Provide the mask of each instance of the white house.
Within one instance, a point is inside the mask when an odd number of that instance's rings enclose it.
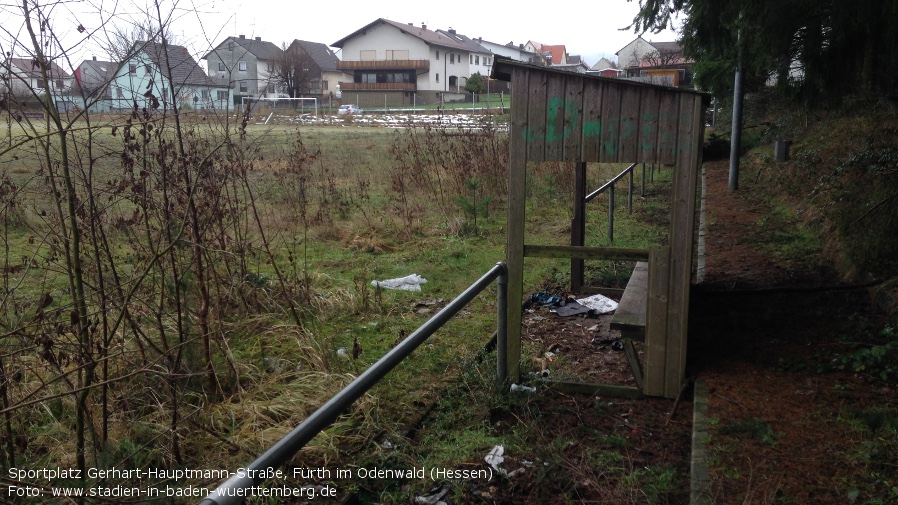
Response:
[[[215,109],[224,110],[228,105],[229,95],[227,85],[220,85],[211,80],[193,58],[185,47],[168,44],[166,53],[162,44],[151,42],[136,42],[130,52],[133,56],[119,65],[110,84],[112,108],[122,110],[129,109],[135,106],[152,110],[173,107],[172,96],[177,100],[177,105],[182,109]]]
[[[8,68],[3,69],[3,74],[8,74],[10,91],[14,97],[25,98],[43,95],[48,92],[54,95],[58,95],[69,91],[72,85],[72,76],[53,61],[50,61],[46,80],[40,65],[36,60],[28,58],[8,58]]]
[[[517,61],[529,63],[538,63],[543,60],[534,52],[527,50],[523,44],[516,45],[512,42],[505,44],[501,44],[488,41],[478,38],[477,43],[494,55],[505,57]]]
[[[640,36],[616,52],[620,68],[625,71],[627,77],[643,79],[660,84],[679,86],[691,83],[691,78],[693,61],[685,56],[681,45],[677,42],[662,42],[646,41]]]
[[[337,41],[331,45],[342,49],[341,60],[337,65],[338,69],[351,76],[353,80],[340,83],[343,101],[357,102],[364,107],[382,106],[386,102],[397,105],[407,105],[462,100],[465,94],[464,87],[468,77],[477,71],[484,74],[492,62],[492,56],[483,48],[476,49],[459,37],[427,29],[426,25],[416,26],[380,18]]]

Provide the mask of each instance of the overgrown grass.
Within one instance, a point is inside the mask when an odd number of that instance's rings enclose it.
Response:
[[[266,448],[504,257],[506,143],[502,132],[462,131],[268,127],[250,124],[239,139],[204,125],[185,134],[192,160],[209,159],[208,172],[196,172],[197,193],[162,184],[180,158],[169,151],[177,132],[167,132],[141,145],[133,135],[151,122],[135,116],[130,124],[116,117],[91,133],[79,130],[70,140],[76,145],[93,144],[98,155],[78,173],[78,194],[102,196],[104,208],[92,215],[95,228],[81,221],[101,255],[85,248],[92,283],[104,279],[130,291],[109,290],[90,298],[91,319],[100,321],[103,299],[126,324],[106,336],[109,389],[102,395],[114,405],[114,415],[93,395],[82,410],[108,424],[103,437],[93,434],[97,465],[124,466],[237,468]],[[70,392],[78,386],[58,380],[81,362],[98,359],[77,349],[68,317],[73,299],[59,240],[64,235],[52,212],[59,201],[47,185],[47,161],[23,147],[6,152],[0,160],[5,175],[0,224],[4,249],[2,317],[4,340],[4,408],[9,408],[11,427],[29,429],[6,450],[7,464],[72,464],[71,422],[79,408]],[[494,443],[522,449],[533,434],[524,431],[509,437],[483,421],[495,404],[518,401],[493,397],[491,365],[472,362],[495,328],[495,298],[490,289],[386,378],[346,417],[303,450],[297,461],[326,466],[358,465],[372,461],[387,466],[455,465],[478,460]],[[569,238],[570,168],[560,164],[532,168],[527,233],[532,243],[564,243]],[[653,217],[644,225],[639,216],[656,216],[668,179],[659,175],[653,193],[628,216],[619,190],[615,247],[640,247],[665,239]],[[525,290],[537,290],[549,282],[560,289],[568,283],[566,261],[528,260]],[[423,410],[439,396],[442,415],[422,429],[422,442],[397,453],[377,450],[384,437],[399,442]],[[428,279],[421,293],[376,290],[370,282],[415,273]],[[619,171],[619,167],[590,167],[590,184],[599,185]],[[189,198],[198,201],[199,232],[189,230]],[[357,483],[360,494],[384,491],[382,483]],[[598,226],[591,230],[587,245],[607,245]],[[476,223],[458,196],[477,202]],[[200,331],[200,313],[205,305],[211,331]],[[603,203],[596,200],[594,222],[604,222]],[[36,391],[49,397],[45,403],[26,404]],[[195,270],[195,253],[206,259],[205,270]],[[629,274],[626,266],[612,266],[618,276]],[[394,496],[408,496],[410,491],[386,490]],[[200,278],[207,282],[207,295],[200,294]],[[634,487],[647,481],[634,475]]]

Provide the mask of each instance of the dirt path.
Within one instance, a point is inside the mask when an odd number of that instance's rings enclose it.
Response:
[[[711,424],[711,474],[714,503],[727,504],[771,503],[819,504],[859,502],[878,497],[877,489],[886,488],[890,480],[871,474],[871,466],[882,465],[894,472],[894,456],[871,457],[863,452],[875,435],[875,426],[866,431],[864,424],[868,414],[895,403],[895,390],[859,375],[832,371],[832,359],[858,331],[858,320],[852,315],[868,313],[870,302],[866,290],[826,290],[811,287],[836,284],[836,279],[815,261],[804,263],[777,259],[765,246],[772,234],[763,224],[772,211],[762,197],[763,188],[745,177],[735,193],[727,189],[728,165],[726,161],[706,163],[706,197],[705,282],[695,289],[690,318],[690,371],[709,385],[708,413]],[[879,316],[867,314],[871,320]]]

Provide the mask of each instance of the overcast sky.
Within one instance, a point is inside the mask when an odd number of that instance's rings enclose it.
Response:
[[[588,2],[554,2],[526,0],[514,2],[458,2],[410,0],[358,0],[349,2],[280,0],[164,0],[161,5],[163,14],[172,13],[173,31],[179,42],[200,56],[227,36],[244,34],[248,37],[260,37],[277,45],[297,39],[332,44],[380,17],[403,23],[426,24],[430,30],[455,28],[458,33],[474,38],[480,37],[491,42],[523,44],[529,40],[552,45],[565,45],[569,54],[580,54],[590,66],[604,56],[614,59],[614,54],[637,36],[632,29],[626,30],[638,10],[638,0],[603,0]],[[70,41],[78,38],[77,25],[82,24],[89,32],[97,28],[98,18],[83,12],[102,10],[117,23],[121,23],[147,9],[147,0],[83,0],[66,4],[64,0],[54,10],[54,29]],[[0,20],[5,30],[13,31],[23,23],[15,20],[15,7],[1,7]],[[86,40],[79,50],[85,59],[95,54],[101,59],[107,56]],[[656,41],[673,41],[677,35],[669,30],[658,34],[645,34],[644,38]]]

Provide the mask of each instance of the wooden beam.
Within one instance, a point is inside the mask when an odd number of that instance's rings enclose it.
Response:
[[[573,198],[573,216],[571,226],[571,246],[577,247],[581,247],[585,245],[586,223],[586,216],[584,199],[586,192],[586,187],[587,163],[582,162],[575,165],[574,191]],[[571,290],[578,293],[582,288],[584,280],[584,260],[580,258],[571,258]]]
[[[579,394],[584,394],[608,397],[635,399],[641,399],[643,395],[639,388],[628,386],[624,386],[586,383],[566,381],[540,381],[547,389]]]
[[[520,92],[512,94],[509,167],[508,176],[507,243],[508,288],[507,321],[507,361],[508,381],[519,382],[522,326],[521,304],[523,300],[524,243],[526,212],[526,169],[529,138],[526,134],[528,122],[529,78],[530,72],[516,67],[513,71],[513,81]]]
[[[650,248],[647,309],[644,376],[643,392],[649,396],[663,396],[665,392],[667,324],[668,312],[667,301],[669,289],[669,246]]]
[[[644,249],[588,247],[531,245],[523,245],[523,253],[525,257],[572,259],[596,259],[630,261],[646,261],[649,257],[649,251]]]

